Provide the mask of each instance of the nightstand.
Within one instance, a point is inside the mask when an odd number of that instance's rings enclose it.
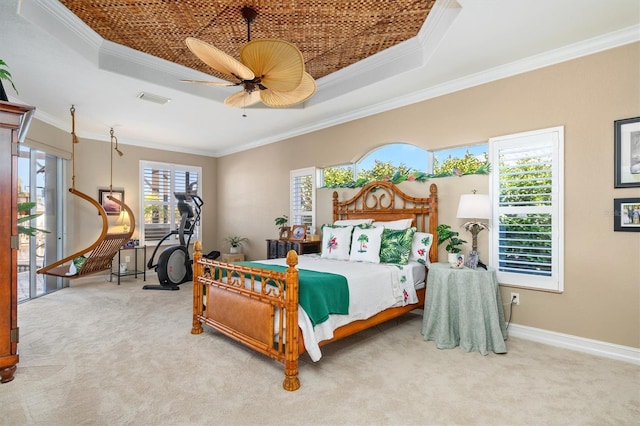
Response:
[[[225,263],[236,262],[244,261],[245,257],[244,253],[222,253],[221,256],[220,261]]]
[[[505,341],[507,334],[501,297],[495,269],[489,267],[488,270],[467,268],[459,269],[451,268],[448,263],[432,263],[429,267],[427,278],[427,286],[422,329],[424,340],[433,340],[439,349],[448,349],[458,346],[467,352],[478,351],[485,356],[491,350],[496,353],[507,353]]]

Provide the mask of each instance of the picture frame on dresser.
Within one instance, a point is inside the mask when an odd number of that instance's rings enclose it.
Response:
[[[296,225],[292,225],[289,237],[289,241],[302,241],[305,239],[306,235],[307,225],[303,225],[297,224]]]
[[[640,187],[640,116],[633,118],[623,119],[614,121],[614,188],[635,187]]]
[[[280,228],[279,236],[279,240],[285,241],[289,239],[290,228],[286,226],[284,226]]]
[[[640,232],[640,198],[620,198],[618,199],[614,199],[614,231]]]

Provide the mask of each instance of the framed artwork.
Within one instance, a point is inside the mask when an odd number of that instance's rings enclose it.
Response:
[[[479,261],[479,256],[478,252],[473,252],[473,251],[469,253],[467,257],[467,261],[465,266],[472,269],[476,269]]]
[[[640,232],[640,198],[621,198],[619,199],[614,199],[614,231]]]
[[[116,199],[124,203],[124,190],[114,190],[110,191],[109,189],[99,189],[98,199],[101,204],[107,215],[119,215],[121,211],[120,205],[108,199],[108,196],[111,195]]]
[[[631,187],[640,187],[640,117],[632,118],[614,121],[614,188]]]
[[[289,238],[290,241],[302,241],[305,239],[307,226],[305,225],[293,225],[291,228],[291,232]]]
[[[290,229],[289,227],[285,226],[284,226],[280,228],[279,240],[287,240],[289,239]]]

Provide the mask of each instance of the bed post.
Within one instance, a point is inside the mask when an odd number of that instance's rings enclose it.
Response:
[[[298,264],[298,259],[297,254],[294,250],[290,250],[287,255],[286,260],[288,267],[286,273],[286,299],[285,303],[286,317],[286,324],[285,363],[285,378],[283,384],[283,388],[288,391],[294,391],[300,388],[300,382],[298,376],[299,340],[298,326],[292,326],[298,324],[298,305],[299,301],[298,292],[299,288],[298,275],[298,271],[295,266]]]
[[[432,243],[430,250],[430,261],[436,263],[438,260],[438,236],[436,230],[438,223],[438,209],[437,188],[436,184],[430,184],[429,207],[429,229],[433,234],[434,241]]]
[[[203,265],[199,262],[202,258],[202,243],[197,239],[194,244],[193,273],[193,317],[191,334],[199,334],[203,333],[203,328],[198,318],[198,316],[203,314],[203,286],[199,283],[198,278],[203,275]]]

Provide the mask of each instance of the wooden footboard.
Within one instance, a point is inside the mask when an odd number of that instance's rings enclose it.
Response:
[[[297,324],[298,312],[298,271],[295,267],[298,262],[296,251],[288,252],[286,262],[288,266],[286,272],[276,272],[227,263],[213,261],[202,257],[202,244],[196,240],[194,259],[193,312],[192,334],[199,334],[203,332],[203,323],[261,353],[283,363],[285,368],[284,390],[295,391],[300,387],[298,375],[299,339],[300,334],[297,326],[285,327],[285,324]]]

